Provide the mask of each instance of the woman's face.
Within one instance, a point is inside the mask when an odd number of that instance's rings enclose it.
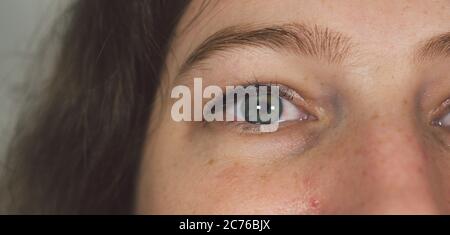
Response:
[[[193,1],[179,24],[168,55],[160,89],[153,111],[140,170],[136,207],[137,213],[174,214],[283,214],[450,213],[450,99],[450,42],[450,1],[394,1],[384,0],[376,1],[288,0],[243,1],[238,0],[212,2],[204,7],[201,1]],[[280,93],[285,119],[275,132],[261,133],[256,123],[242,122],[175,122],[171,115],[172,105],[178,100],[171,98],[171,89],[178,85],[188,86],[194,93],[193,82],[194,77],[202,77],[203,87],[214,85],[224,87],[228,85],[276,84],[283,88]],[[306,115],[313,118],[298,118]]]

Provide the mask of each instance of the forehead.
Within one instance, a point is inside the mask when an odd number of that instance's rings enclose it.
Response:
[[[178,58],[186,58],[191,51],[209,36],[221,29],[239,24],[272,24],[299,23],[324,26],[349,36],[353,41],[362,46],[365,50],[382,54],[390,53],[400,54],[404,53],[420,42],[436,35],[450,31],[450,1],[444,0],[440,1],[402,0],[392,1],[388,0],[368,1],[343,0],[339,1],[327,0],[318,1],[312,0],[253,0],[244,1],[240,0],[210,1],[194,0],[179,25],[173,44]]]

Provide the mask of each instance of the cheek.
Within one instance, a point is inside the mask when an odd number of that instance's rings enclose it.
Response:
[[[298,157],[277,161],[269,161],[270,156],[258,156],[263,159],[256,160],[226,153],[225,149],[230,149],[229,145],[220,144],[216,141],[209,143],[207,139],[187,138],[179,131],[161,131],[153,133],[160,138],[148,140],[143,157],[139,179],[136,208],[137,213],[148,214],[320,214],[330,208],[329,201],[326,196],[326,186],[330,181],[329,170],[322,169],[317,163],[317,157]],[[172,129],[160,127],[165,130]]]
[[[203,202],[200,205],[205,213],[222,214],[316,214],[320,213],[322,205],[318,192],[318,183],[308,174],[304,172],[299,173],[298,169],[277,169],[277,167],[261,167],[249,166],[244,163],[234,162],[225,167],[218,167],[208,173],[208,177],[209,181],[205,182],[198,189],[199,196]],[[206,198],[201,195],[208,195]]]
[[[324,209],[324,201],[321,197],[320,179],[309,173],[299,168],[283,166],[277,167],[272,165],[263,167],[238,161],[222,163],[218,160],[209,159],[201,164],[195,163],[165,163],[155,160],[160,158],[147,162],[152,165],[141,177],[137,208],[139,213],[164,214],[320,214]],[[165,155],[166,159],[176,155]]]

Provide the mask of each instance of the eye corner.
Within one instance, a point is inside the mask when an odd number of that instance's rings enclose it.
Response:
[[[432,120],[431,119],[430,125],[434,127],[441,128],[439,127],[443,127],[443,123],[440,121],[442,120],[436,119]]]
[[[431,126],[438,128],[450,129],[450,98],[448,98],[441,102],[439,106],[431,111],[429,116],[431,120],[430,123]]]

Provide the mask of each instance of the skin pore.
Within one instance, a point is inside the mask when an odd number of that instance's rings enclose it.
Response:
[[[450,108],[441,106],[450,95],[450,1],[422,1],[418,0],[380,1],[318,1],[276,0],[252,1],[215,1],[203,6],[203,1],[193,1],[179,24],[168,54],[157,101],[153,110],[141,166],[136,203],[136,213],[147,214],[392,214],[402,213],[425,214],[450,213],[450,127],[432,125],[433,121],[449,112]],[[170,88],[182,84],[192,87],[193,77],[202,77],[204,86],[216,86],[276,83],[286,87],[294,94],[290,102],[303,112],[308,112],[317,118],[311,121],[293,120],[282,124],[276,133],[257,133],[236,123],[214,122],[174,122],[169,113],[174,100],[170,98]]]

